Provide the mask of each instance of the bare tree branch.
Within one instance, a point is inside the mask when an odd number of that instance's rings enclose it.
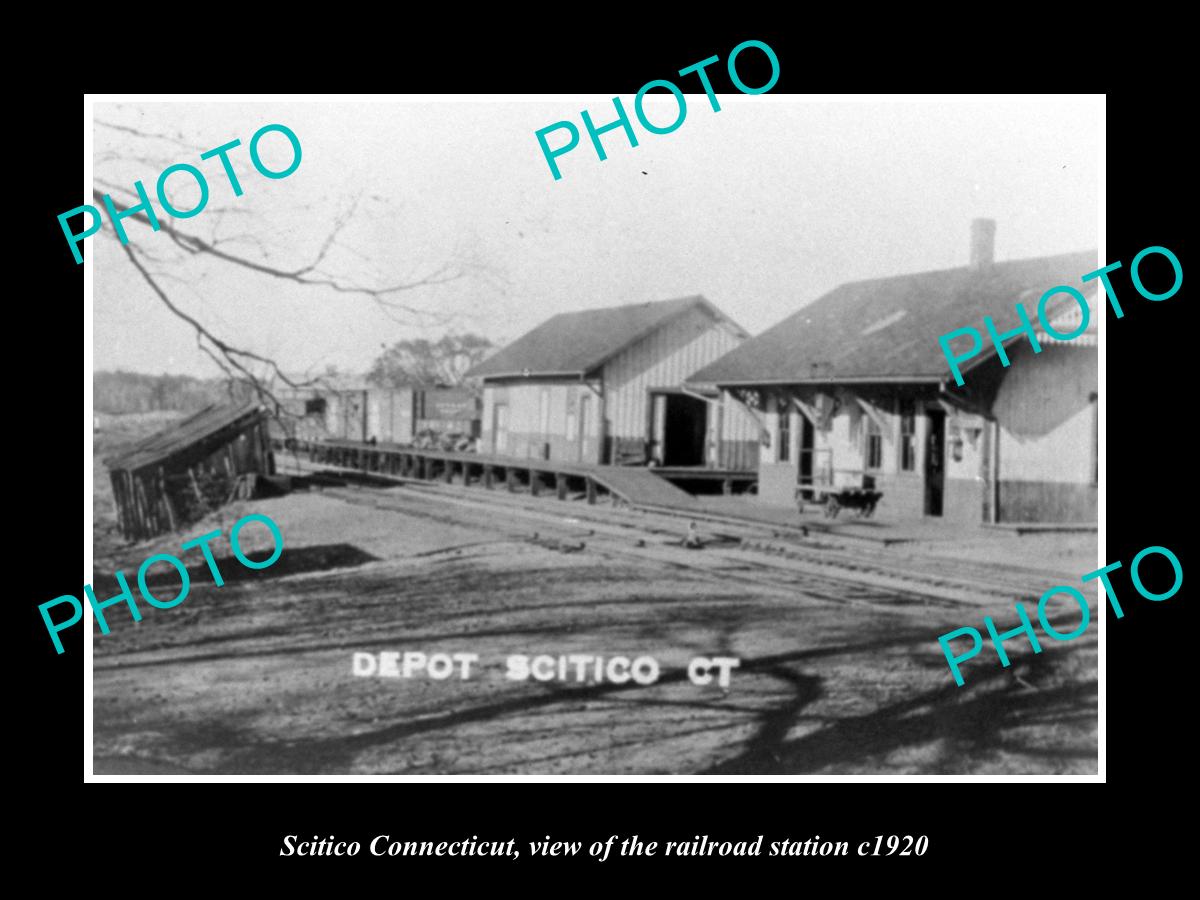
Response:
[[[356,211],[361,193],[352,201],[349,210],[336,218],[332,229],[313,263],[296,271],[295,275],[303,275],[314,270],[322,262],[341,231]]]
[[[234,347],[215,335],[197,320],[174,304],[166,293],[138,258],[131,246],[127,244],[122,247],[131,262],[164,305],[175,315],[191,325],[196,332],[198,347],[209,355],[230,378],[237,378],[249,384],[264,401],[268,401],[276,414],[281,414],[284,405],[241,360],[260,362],[273,371],[275,377],[291,388],[300,388],[299,384],[290,379],[274,361],[254,352]],[[200,339],[206,340],[222,355],[219,359]]]
[[[264,233],[242,227],[224,228],[234,216],[254,216],[250,210],[236,203],[208,206],[204,219],[207,238],[183,231],[166,215],[158,219],[158,229],[167,236],[154,245],[121,243],[123,252],[160,302],[194,331],[198,350],[207,356],[224,376],[231,398],[240,385],[265,404],[290,438],[294,435],[300,416],[289,408],[278,385],[294,391],[329,385],[325,375],[299,377],[287,374],[276,360],[219,337],[213,327],[181,308],[172,298],[180,293],[168,281],[201,296],[196,285],[212,273],[202,268],[191,281],[170,269],[167,263],[181,251],[189,257],[211,259],[281,281],[369,298],[387,317],[404,325],[419,323],[445,324],[452,315],[405,302],[398,296],[410,290],[448,283],[465,276],[467,267],[458,262],[443,264],[421,275],[417,271],[396,282],[384,281],[374,260],[348,244],[343,238],[355,222],[374,219],[376,206],[383,198],[358,192],[333,219],[329,231],[309,263],[296,268],[273,264]],[[96,119],[97,127],[150,142],[160,142],[200,154],[208,149],[189,142],[182,133],[157,133],[132,125]],[[95,178],[93,200],[103,208],[108,197],[119,212],[129,212],[142,200],[132,189],[115,183],[110,179]],[[147,143],[143,152],[130,155],[107,149],[98,149],[96,160],[109,165],[125,160],[150,165],[167,147]],[[332,259],[348,259],[358,274],[346,275],[329,268]],[[127,228],[132,221],[151,228],[146,211],[138,210],[123,220]],[[441,374],[449,381],[453,372],[443,367]],[[323,202],[313,201],[316,210],[325,209]]]
[[[176,136],[151,133],[129,126],[103,121],[97,119],[94,124],[118,131],[131,134],[143,138],[168,141],[184,148],[202,153],[207,152],[210,148],[204,148],[186,141],[181,134]]]
[[[430,311],[387,299],[391,295],[421,287],[447,283],[461,278],[463,273],[453,271],[449,265],[445,264],[424,277],[379,288],[372,288],[346,282],[333,277],[311,271],[313,265],[297,270],[286,270],[230,253],[201,238],[181,232],[168,223],[160,220],[160,228],[174,243],[189,254],[207,254],[227,262],[273,277],[305,285],[326,287],[340,293],[363,295],[370,298],[383,307],[420,317],[433,315]],[[137,211],[130,218],[152,228],[144,212]],[[93,189],[93,198],[102,203],[104,195],[98,189]],[[121,208],[118,212],[134,208],[126,206]],[[324,247],[317,261],[325,255]],[[335,236],[341,225],[335,227]]]

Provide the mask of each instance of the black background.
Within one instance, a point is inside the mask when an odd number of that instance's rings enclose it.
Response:
[[[92,91],[318,91],[600,93],[629,97],[643,84],[755,37],[774,47],[782,74],[772,93],[855,91],[1107,91],[1107,261],[1125,262],[1114,278],[1126,315],[1107,314],[1107,560],[1126,563],[1113,577],[1127,615],[1107,618],[1107,780],[1112,789],[1047,783],[861,783],[491,784],[84,784],[82,628],[63,633],[66,654],[55,656],[36,607],[56,595],[80,593],[78,467],[92,464],[80,451],[75,393],[89,376],[77,354],[83,268],[75,265],[54,217],[81,202],[81,91],[65,81],[22,102],[35,175],[17,178],[27,215],[10,216],[9,247],[21,288],[9,297],[9,572],[18,575],[9,597],[25,646],[20,667],[8,667],[23,718],[7,742],[21,757],[22,833],[37,853],[60,865],[82,852],[83,877],[156,889],[289,885],[343,887],[380,880],[394,891],[419,890],[406,876],[420,868],[436,886],[530,884],[546,874],[568,892],[608,877],[634,890],[649,889],[638,877],[651,866],[670,875],[667,890],[723,870],[745,889],[758,877],[822,874],[816,881],[778,882],[785,891],[855,885],[860,878],[958,891],[998,881],[1015,892],[1032,886],[1027,867],[1048,865],[1063,876],[1141,854],[1169,858],[1174,829],[1165,822],[1192,767],[1186,736],[1192,706],[1186,607],[1190,572],[1184,531],[1195,468],[1186,285],[1173,299],[1154,304],[1137,296],[1128,279],[1128,262],[1146,245],[1169,246],[1188,270],[1183,228],[1192,155],[1179,129],[1185,102],[1165,68],[1174,56],[1159,44],[1039,18],[1037,28],[941,22],[932,33],[916,21],[738,25],[723,20],[657,37],[644,24],[597,7],[596,21],[620,20],[609,34],[563,21],[561,11],[512,14],[494,31],[474,20],[466,34],[411,22],[372,38],[373,22],[310,29],[290,21],[249,29],[280,41],[214,41],[191,61],[154,65],[133,60],[89,69],[84,85]],[[922,859],[834,859],[561,860],[415,859],[280,859],[283,834],[366,840],[385,832],[395,839],[598,840],[616,834],[663,842],[706,833],[718,841],[821,837],[856,842],[887,834],[928,834],[931,849]],[[1185,588],[1166,602],[1138,598],[1127,578],[1132,555],[1154,543],[1171,548],[1184,565]],[[738,60],[744,82],[755,86],[767,80],[752,50]],[[720,64],[709,69],[718,96],[733,92]],[[96,367],[114,365],[97,346]],[[538,29],[517,41],[512,31]]]

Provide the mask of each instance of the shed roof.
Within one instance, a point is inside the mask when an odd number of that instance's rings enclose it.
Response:
[[[983,332],[982,316],[990,315],[1001,333],[1020,324],[1014,305],[1020,301],[1037,327],[1036,308],[1041,295],[1054,286],[1069,285],[1081,290],[1081,276],[1097,268],[1095,251],[994,263],[980,269],[965,267],[845,283],[694,374],[689,381],[728,385],[745,384],[856,381],[939,381],[952,377],[938,340],[943,334],[970,325]],[[1053,323],[1068,306],[1078,306],[1068,295],[1059,295],[1048,305],[1047,316]],[[984,333],[984,351],[993,350]],[[1083,293],[1095,297],[1093,285]],[[983,361],[989,354],[984,352],[976,360]]]
[[[265,416],[265,409],[255,401],[241,404],[218,404],[209,406],[175,424],[153,434],[139,442],[124,453],[104,459],[108,469],[136,470],[161,461],[188,449],[226,429],[238,430],[237,426],[251,424],[254,420]]]
[[[559,375],[579,376],[594,370],[629,346],[692,309],[702,309],[715,320],[730,323],[743,337],[748,334],[704,297],[698,295],[677,299],[579,311],[554,316],[469,371],[468,376],[486,378]]]

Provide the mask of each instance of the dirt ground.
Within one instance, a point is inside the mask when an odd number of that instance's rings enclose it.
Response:
[[[224,542],[214,548],[226,585],[215,587],[197,550],[184,555],[195,579],[186,602],[166,611],[145,606],[142,623],[114,616],[109,636],[94,632],[94,752],[96,773],[488,774],[819,773],[942,774],[1095,773],[1097,745],[1096,625],[1072,642],[1044,640],[1037,656],[1023,639],[1006,643],[1013,665],[1003,669],[990,645],[963,667],[966,686],[955,686],[936,636],[993,615],[1001,631],[1017,624],[1012,604],[1019,596],[1030,610],[1046,586],[1079,581],[1075,553],[1065,556],[1060,570],[929,558],[913,547],[878,549],[746,539],[704,527],[705,550],[685,551],[669,520],[542,499],[481,496],[479,489],[337,487],[236,504],[180,533],[130,547],[114,536],[105,479],[97,478],[96,587],[101,598],[117,592],[109,573],[121,567],[130,578],[150,552],[177,552],[181,542],[255,511],[279,523],[286,547],[277,565],[257,573],[240,567]],[[507,656],[652,656],[661,672],[653,684],[508,679]],[[479,654],[468,678],[355,676],[354,653]],[[738,658],[728,687],[690,682],[687,665],[696,656]],[[1073,629],[1079,612],[1057,607],[1061,631]],[[171,597],[179,583],[164,576],[162,593]],[[248,543],[270,547],[264,531]]]

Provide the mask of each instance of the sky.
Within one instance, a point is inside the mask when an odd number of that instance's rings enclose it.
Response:
[[[1096,249],[1102,108],[1098,99],[822,102],[789,95],[725,96],[717,113],[702,94],[688,96],[684,123],[672,134],[652,135],[632,119],[639,146],[631,147],[620,128],[602,136],[609,158],[599,161],[580,121],[585,108],[598,126],[615,118],[611,97],[563,97],[481,101],[96,103],[93,176],[119,202],[140,178],[152,198],[160,171],[187,162],[204,172],[211,192],[207,207],[191,218],[172,220],[153,202],[164,222],[248,260],[293,273],[314,263],[340,218],[345,222],[311,277],[333,276],[340,284],[380,288],[447,271],[458,278],[389,295],[407,309],[385,309],[369,296],[302,284],[178,249],[166,233],[126,220],[127,234],[169,300],[227,342],[276,360],[289,372],[365,372],[384,346],[401,339],[473,331],[504,344],[557,313],[702,294],[755,335],[846,281],[966,265],[973,217],[996,219],[996,260]],[[221,372],[197,346],[194,328],[170,312],[130,262],[108,221],[85,245],[94,258],[94,368],[213,377]],[[267,179],[250,164],[247,146],[256,130],[273,122],[289,126],[303,147],[300,166],[286,178]],[[579,147],[557,159],[563,178],[554,180],[534,133],[561,120],[573,121],[582,133]],[[229,152],[244,192],[235,198],[217,159],[201,161],[199,153],[237,138],[242,145]],[[167,196],[179,210],[194,206],[199,194],[186,171],[170,177]],[[282,170],[292,158],[286,138],[273,132],[260,145],[264,165]],[[667,124],[678,114],[673,97],[649,95],[644,109],[652,122]]]

